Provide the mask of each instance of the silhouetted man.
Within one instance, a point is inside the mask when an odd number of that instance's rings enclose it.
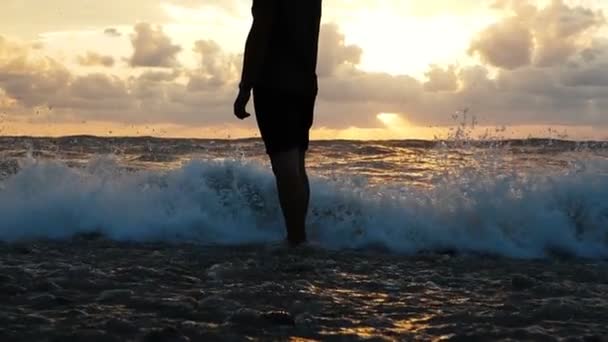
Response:
[[[234,105],[234,113],[240,119],[245,119],[251,115],[245,111],[253,89],[256,118],[276,179],[278,193],[286,224],[288,242],[294,246],[306,241],[305,223],[310,195],[310,190],[305,167],[305,156],[309,143],[309,131],[312,125],[315,101],[318,90],[316,71],[322,0],[253,0],[252,12],[253,22],[245,48],[242,78],[239,88],[239,93]]]

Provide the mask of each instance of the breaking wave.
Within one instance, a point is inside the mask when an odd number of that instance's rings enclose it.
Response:
[[[499,176],[465,171],[440,179],[430,190],[393,184],[371,187],[364,180],[354,176],[339,183],[316,177],[311,180],[313,189],[312,207],[309,216],[309,235],[321,246],[334,249],[359,248],[378,248],[397,253],[441,252],[478,253],[520,258],[543,258],[556,254],[592,258],[607,258],[608,252],[608,163],[598,160],[588,164],[584,169],[555,175],[515,174]],[[112,239],[142,241],[187,241],[205,244],[234,245],[278,241],[283,239],[282,219],[271,172],[254,163],[242,161],[194,161],[171,171],[127,171],[109,156],[92,159],[84,168],[74,168],[57,161],[24,160],[18,171],[0,182],[0,240],[11,241],[43,238],[64,239],[81,233],[98,232]]]

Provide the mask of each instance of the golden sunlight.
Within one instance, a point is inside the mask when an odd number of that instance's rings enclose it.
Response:
[[[394,133],[406,135],[419,135],[418,132],[421,127],[416,126],[411,124],[408,120],[404,118],[402,114],[394,113],[381,113],[376,116],[378,120],[384,124],[386,130],[390,131]]]
[[[387,126],[387,128],[393,128],[405,126],[403,125],[407,123],[397,114],[393,113],[381,113],[377,115],[377,119]]]
[[[446,14],[429,17],[422,17],[413,15],[405,16],[389,8],[377,7],[371,10],[362,11],[348,18],[343,18],[340,23],[349,43],[353,43],[362,47],[364,52],[360,67],[365,71],[384,72],[392,74],[406,74],[419,78],[423,78],[429,64],[443,65],[472,63],[471,58],[465,53],[474,34],[490,24],[496,22],[498,18],[495,14],[490,12],[463,14]]]

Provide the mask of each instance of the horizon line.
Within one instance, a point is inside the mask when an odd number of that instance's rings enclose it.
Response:
[[[461,141],[484,142],[532,141],[553,141],[575,143],[608,143],[608,137],[601,139],[586,139],[578,140],[574,139],[530,136],[528,137],[517,138],[481,139],[477,138],[467,139],[451,139],[447,138],[433,139],[407,138],[397,139],[393,138],[387,139],[354,139],[350,138],[328,139],[310,139],[311,142],[343,141],[354,142],[401,142],[405,141],[414,142],[450,142]],[[27,138],[34,139],[59,139],[82,138],[107,139],[146,139],[169,140],[189,140],[212,141],[237,141],[262,140],[261,137],[251,136],[253,137],[229,138],[215,138],[193,137],[176,137],[166,136],[138,135],[106,136],[90,134],[76,134],[72,135],[56,136],[34,135],[0,135],[0,139],[23,139]]]

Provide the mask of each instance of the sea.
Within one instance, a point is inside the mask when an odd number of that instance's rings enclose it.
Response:
[[[311,245],[292,252],[282,245],[285,233],[273,175],[261,140],[183,139],[144,137],[110,137],[74,136],[57,138],[0,137],[0,248],[5,256],[0,263],[16,286],[15,293],[29,293],[33,279],[53,281],[66,297],[92,320],[104,321],[103,310],[89,310],[100,293],[88,299],[69,290],[75,280],[55,279],[50,275],[67,277],[75,266],[86,269],[78,277],[91,277],[101,292],[118,288],[127,291],[108,302],[134,301],[139,292],[133,282],[120,281],[119,271],[156,279],[156,296],[186,298],[198,315],[205,306],[227,309],[213,314],[175,319],[172,329],[156,331],[166,321],[140,318],[138,308],[122,313],[133,329],[123,340],[156,334],[177,334],[191,340],[203,336],[282,340],[430,340],[434,339],[477,340],[495,339],[536,340],[603,338],[608,331],[608,142],[549,139],[467,139],[364,141],[329,140],[312,142],[307,158],[312,194],[307,224]],[[5,340],[34,340],[59,326],[66,335],[88,331],[86,326],[62,324],[60,309],[34,324],[48,325],[50,330],[27,329],[6,318]],[[166,268],[179,264],[201,291],[193,295],[169,280],[175,274]],[[13,314],[44,315],[22,303],[14,303],[6,296],[4,308],[14,305]],[[35,276],[15,269],[38,269]],[[275,328],[286,322],[291,328]]]
[[[558,254],[589,258],[608,258],[608,143],[543,140],[519,140],[484,142],[404,141],[313,141],[307,162],[311,179],[312,201],[308,222],[311,239],[321,246],[334,249],[383,249],[394,253],[413,254],[425,251],[445,251],[486,254],[517,258],[540,258]],[[0,138],[0,239],[7,241],[37,238],[67,238],[79,233],[98,232],[117,240],[156,241],[185,241],[216,245],[237,245],[283,240],[284,230],[275,185],[262,142],[258,140],[208,140],[141,138],[102,138],[77,136],[53,139],[37,138]]]

